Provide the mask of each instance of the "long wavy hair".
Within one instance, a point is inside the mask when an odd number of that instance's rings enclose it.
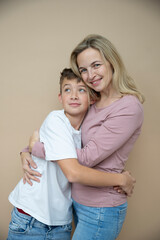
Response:
[[[112,85],[116,91],[120,92],[122,96],[128,94],[134,95],[138,98],[141,103],[143,103],[145,99],[143,95],[137,88],[135,83],[133,79],[128,75],[122,60],[118,52],[111,42],[107,39],[104,37],[100,35],[92,34],[93,35],[89,35],[82,40],[71,53],[70,61],[71,67],[73,71],[77,76],[81,77],[80,75],[78,66],[77,61],[77,56],[83,51],[88,48],[92,48],[98,50],[100,53],[103,59],[109,61],[113,69],[113,72]]]

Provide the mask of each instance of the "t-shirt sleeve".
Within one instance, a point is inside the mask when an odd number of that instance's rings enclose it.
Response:
[[[77,154],[79,162],[84,165],[90,167],[94,167],[112,154],[126,143],[132,136],[135,132],[136,130],[138,135],[139,135],[140,131],[143,121],[143,109],[137,104],[129,104],[125,106],[124,106],[107,118],[98,129],[95,134],[84,148],[80,149],[77,149]]]
[[[40,140],[44,143],[45,155],[45,159],[51,161],[64,159],[71,158],[77,158],[77,155],[74,142],[72,135],[71,129],[63,118],[59,116],[54,116],[54,114],[50,114],[46,119],[42,125],[40,132],[41,139]]]

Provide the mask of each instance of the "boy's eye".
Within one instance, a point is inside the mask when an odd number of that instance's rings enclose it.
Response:
[[[70,92],[70,90],[71,89],[67,88],[63,90],[66,92]]]
[[[79,89],[80,92],[86,92],[86,89]]]

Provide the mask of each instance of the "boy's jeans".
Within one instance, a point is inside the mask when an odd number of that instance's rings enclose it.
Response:
[[[8,236],[7,240],[57,240],[70,240],[71,238],[72,224],[69,224],[61,226],[49,226],[38,221],[34,218],[30,216],[20,213],[15,207],[12,212],[12,217],[11,221],[9,225],[9,229]]]

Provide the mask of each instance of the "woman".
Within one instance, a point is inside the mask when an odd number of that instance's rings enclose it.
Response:
[[[77,151],[78,159],[80,163],[98,170],[115,173],[119,173],[123,171],[126,162],[129,154],[136,140],[140,133],[143,121],[143,110],[142,105],[144,98],[135,85],[134,81],[128,76],[123,63],[117,51],[110,41],[99,35],[89,35],[81,42],[77,46],[73,51],[71,55],[71,66],[76,75],[80,76],[87,85],[99,93],[100,98],[90,109],[82,124],[82,137],[83,149]],[[126,215],[127,207],[127,197],[125,193],[120,194],[114,189],[110,187],[102,187],[96,188],[76,183],[72,183],[72,193],[74,212],[74,216],[76,228],[73,236],[73,240],[79,240],[83,239],[87,240],[96,239],[111,240],[116,239],[121,230]]]
[[[128,76],[123,63],[117,51],[110,41],[103,37],[98,35],[89,35],[81,42],[77,46],[73,51],[71,55],[71,66],[74,72],[82,78],[86,84],[100,94],[100,100],[95,103],[91,108],[82,125],[82,140],[84,148],[81,151],[77,150],[79,162],[84,165],[111,172],[121,172],[124,168],[125,163],[136,139],[140,133],[143,120],[143,111],[141,103],[144,103],[144,97],[137,89],[133,80]],[[89,187],[78,184],[72,184],[72,190],[73,204],[75,211],[75,217],[77,220],[77,224],[73,239],[82,239],[85,235],[84,239],[105,239],[109,240],[116,239],[122,227],[125,218],[127,206],[126,195],[124,194],[119,195],[113,188],[97,188]]]

